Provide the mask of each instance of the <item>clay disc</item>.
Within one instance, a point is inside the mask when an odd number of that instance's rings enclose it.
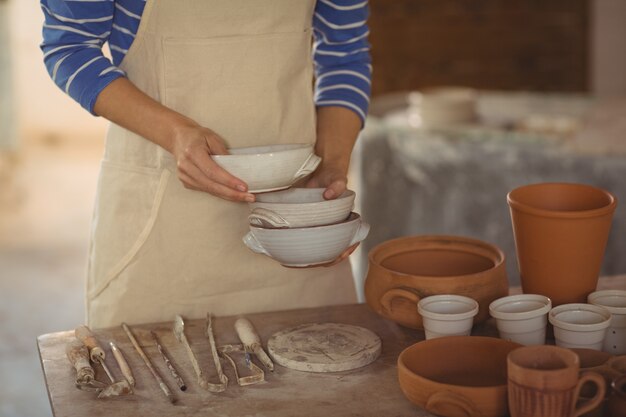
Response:
[[[276,333],[268,340],[268,350],[274,361],[282,366],[300,371],[313,372],[334,372],[350,370],[365,366],[377,359],[381,351],[381,340],[376,334],[365,328],[337,323],[316,323],[302,325]]]

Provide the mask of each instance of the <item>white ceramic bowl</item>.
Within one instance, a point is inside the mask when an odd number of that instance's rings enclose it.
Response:
[[[426,297],[422,299],[418,302],[418,312],[422,317],[425,334],[427,340],[445,336],[466,336],[470,335],[473,323],[474,316],[478,314],[479,306],[477,302],[471,298],[463,296],[443,294]]]
[[[305,144],[286,144],[282,145],[275,145],[241,148],[232,148],[229,155],[213,155],[212,157],[216,163],[230,173],[246,183],[251,193],[258,193],[288,188],[299,180],[312,173],[321,162],[321,158],[314,154],[313,145]]]
[[[496,324],[501,338],[525,345],[541,345],[545,343],[545,339],[548,313],[551,308],[551,300],[543,295],[527,294],[521,294],[504,297],[496,300],[491,303],[489,307],[490,315],[496,319]]]
[[[470,88],[458,87],[435,87],[422,90],[421,95],[421,106],[420,111],[423,125],[427,127],[446,127],[474,122],[476,118],[476,91]]]
[[[603,347],[603,350],[614,355],[626,355],[626,291],[622,290],[603,290],[592,293],[587,297],[590,304],[601,306],[610,311],[612,315],[611,324],[608,328]]]
[[[607,329],[610,325],[611,319],[611,314],[606,308],[589,304],[575,303],[559,305],[552,309],[549,314],[549,321],[554,327],[554,332],[556,345],[568,348],[581,348],[601,350],[603,345]]]
[[[369,232],[370,227],[357,213],[351,213],[348,219],[343,222],[329,225],[301,228],[280,229],[264,228],[250,225],[250,232],[244,236],[243,241],[252,251],[269,256],[284,265],[292,267],[303,267],[328,263],[335,260],[349,247],[363,240]]]
[[[347,219],[354,206],[355,193],[349,189],[336,199],[326,201],[323,196],[325,188],[293,188],[287,190],[257,195],[256,202],[249,204],[251,212],[248,218],[251,225],[269,228],[295,228],[308,227],[338,223]]]

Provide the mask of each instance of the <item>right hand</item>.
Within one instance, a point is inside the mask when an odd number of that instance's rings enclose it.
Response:
[[[211,156],[228,154],[224,141],[221,137],[211,130],[195,124],[186,124],[177,128],[171,143],[171,151],[177,162],[177,176],[186,188],[205,192],[226,200],[245,202],[255,202],[255,196],[247,192],[248,188],[246,183],[232,175],[215,163]]]

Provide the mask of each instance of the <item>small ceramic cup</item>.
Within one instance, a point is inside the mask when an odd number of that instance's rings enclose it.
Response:
[[[422,317],[425,334],[427,340],[445,336],[466,336],[470,335],[474,318],[478,313],[479,306],[477,302],[471,298],[463,296],[445,294],[426,297],[418,301],[418,312]]]
[[[602,376],[594,372],[589,372],[579,375],[579,360],[577,355],[570,350],[555,346],[544,346],[522,347],[511,352],[507,358],[508,386],[508,400],[511,417],[574,417],[579,416],[596,408],[603,400],[605,393],[606,385]],[[580,395],[581,387],[587,383],[592,383],[597,386],[596,394],[590,399],[576,406],[576,402]]]
[[[603,345],[607,330],[611,322],[611,313],[603,307],[587,304],[573,303],[571,304],[564,304],[552,309],[549,314],[549,321],[554,327],[554,332],[556,345],[568,348],[583,348],[601,350]]]
[[[541,345],[545,343],[547,320],[547,315],[551,308],[551,300],[546,296],[531,294],[521,294],[504,297],[496,300],[490,304],[489,309],[491,316],[495,318],[497,327],[501,338],[525,345]]]
[[[609,310],[612,315],[611,324],[607,330],[607,334],[604,341],[603,350],[614,355],[622,355],[626,354],[626,290],[603,290],[591,293],[588,297],[588,302],[591,304],[601,306]]]

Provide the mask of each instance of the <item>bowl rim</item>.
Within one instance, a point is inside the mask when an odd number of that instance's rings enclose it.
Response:
[[[423,318],[426,318],[443,321],[459,321],[474,317],[478,314],[479,308],[479,303],[471,297],[454,294],[440,294],[421,298],[417,304],[418,312]],[[459,313],[441,313],[429,310],[429,305],[442,302],[455,302],[468,307],[468,309]]]
[[[267,228],[250,224],[249,225],[250,230],[253,234],[256,231],[261,231],[261,233],[272,233],[276,234],[285,233],[291,231],[310,231],[330,229],[335,228],[357,222],[359,224],[362,220],[360,214],[352,211],[347,219],[339,222],[328,224],[318,225],[314,226],[291,228]]]
[[[507,202],[512,210],[517,210],[524,213],[542,217],[569,219],[575,219],[599,217],[614,211],[617,205],[617,198],[610,192],[601,188],[586,184],[562,182],[546,182],[542,183],[536,183],[524,185],[511,190],[507,195]],[[603,195],[608,198],[609,203],[607,205],[593,209],[574,211],[548,210],[532,206],[528,204],[520,202],[516,197],[519,192],[532,188],[552,187],[559,186],[575,189],[586,189]]]
[[[626,315],[626,306],[622,307],[619,307],[602,304],[599,299],[606,297],[617,296],[626,299],[626,290],[601,290],[590,293],[587,298],[589,304],[603,307],[613,314],[616,315]]]
[[[460,278],[470,278],[483,276],[486,272],[495,270],[503,267],[505,262],[505,254],[500,248],[494,245],[480,240],[462,236],[446,235],[413,235],[387,240],[377,245],[370,250],[368,254],[368,260],[370,264],[380,268],[389,273],[404,277],[411,277],[442,280],[454,280]],[[391,256],[417,251],[414,249],[406,249],[399,251],[393,253],[380,259],[380,253],[402,242],[413,242],[414,244],[433,243],[441,245],[443,249],[445,245],[457,245],[455,249],[449,248],[451,252],[461,252],[485,257],[495,264],[491,267],[482,271],[467,274],[444,276],[423,275],[411,274],[393,270],[382,265],[382,262]]]
[[[552,309],[552,303],[550,298],[546,296],[538,294],[516,294],[499,298],[490,303],[489,308],[490,315],[497,320],[510,320],[512,321],[529,319],[546,314]],[[511,303],[519,302],[520,301],[535,301],[543,303],[540,307],[530,310],[518,312],[509,312],[499,311],[498,308],[500,308]]]
[[[439,338],[424,340],[413,344],[404,349],[400,354],[397,361],[398,373],[402,370],[407,376],[421,380],[427,381],[438,389],[449,389],[449,387],[460,388],[466,390],[481,392],[486,389],[507,389],[508,381],[504,381],[504,384],[481,386],[471,386],[465,385],[447,384],[436,381],[414,372],[404,363],[404,358],[408,355],[410,351],[415,349],[418,344],[433,344],[444,343],[451,338],[463,338],[465,341],[464,346],[468,343],[475,344],[483,343],[498,344],[508,344],[513,347],[512,351],[524,346],[518,343],[494,337],[480,336],[445,336]],[[506,362],[504,366],[506,367]]]
[[[356,194],[353,190],[347,189],[339,196],[337,198],[329,200],[322,199],[321,201],[309,202],[275,202],[259,201],[259,199],[270,194],[274,194],[292,192],[301,192],[297,190],[309,190],[312,192],[323,192],[326,188],[310,188],[292,187],[294,188],[283,189],[283,190],[265,193],[259,193],[256,198],[255,202],[249,204],[252,208],[261,205],[267,206],[269,205],[278,207],[303,206],[309,207],[312,206],[325,204],[326,205],[331,204],[345,200],[350,199],[355,200]]]
[[[604,307],[591,304],[579,303],[570,303],[568,304],[562,304],[551,309],[549,313],[549,320],[552,325],[561,329],[576,332],[588,332],[601,330],[609,327],[611,322],[612,316],[611,312]],[[595,323],[583,324],[572,323],[564,321],[558,318],[558,314],[569,311],[591,311],[603,317],[603,320]]]
[[[290,143],[286,144],[275,144],[255,146],[242,147],[228,148],[229,151],[236,150],[238,151],[243,150],[258,150],[257,152],[249,153],[242,153],[221,155],[211,155],[212,158],[223,159],[229,159],[233,157],[259,157],[270,156],[276,154],[284,154],[304,150],[308,148],[312,155],[314,145],[310,143]],[[263,152],[263,150],[270,150],[268,151]]]

